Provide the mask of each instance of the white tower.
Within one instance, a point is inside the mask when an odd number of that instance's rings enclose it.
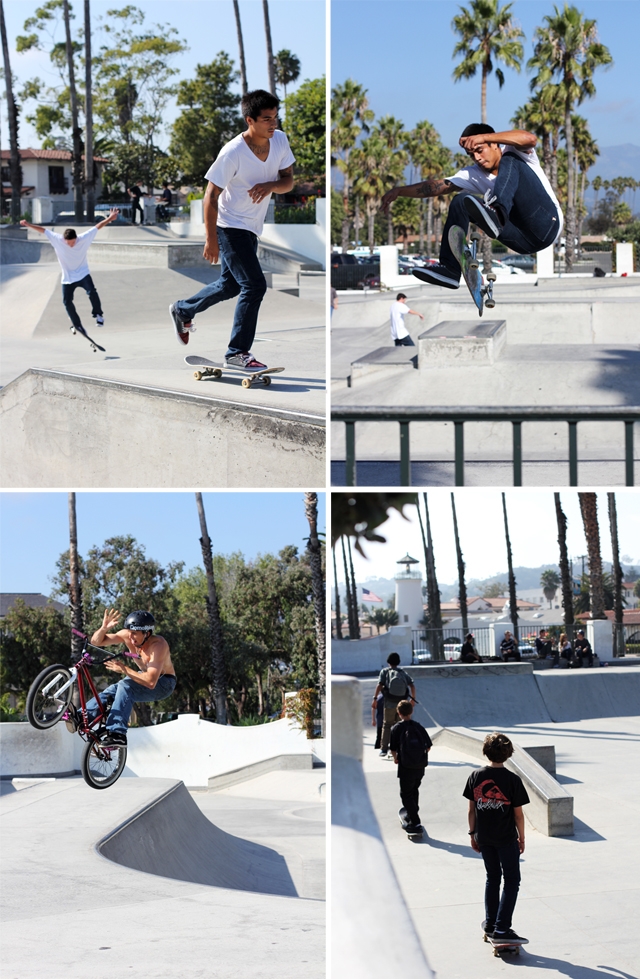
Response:
[[[397,573],[395,577],[396,587],[396,610],[398,614],[398,626],[408,626],[412,629],[418,629],[420,621],[424,618],[424,613],[422,591],[422,576],[420,572],[411,570],[411,565],[417,565],[419,562],[407,554],[396,563],[404,566],[404,570]]]

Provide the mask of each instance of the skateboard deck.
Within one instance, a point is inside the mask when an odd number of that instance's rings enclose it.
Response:
[[[407,828],[409,824],[407,817],[407,811],[405,807],[401,807],[398,814],[400,819],[401,826],[410,840],[420,839],[423,835],[424,831],[422,826],[420,826],[411,831]]]
[[[494,940],[492,937],[485,935],[483,940],[490,943],[493,949],[493,954],[495,958],[505,954],[510,955],[519,955],[521,946],[526,942],[511,942],[507,943],[502,941]]]
[[[73,335],[77,333],[83,336],[88,340],[91,345],[93,352],[99,351],[106,352],[105,348],[103,347],[90,337],[84,328],[81,326],[77,328],[75,327],[70,328]]]
[[[241,368],[229,366],[223,363],[215,362],[200,356],[192,355],[185,357],[185,362],[190,366],[198,367],[193,376],[196,380],[200,380],[204,377],[211,376],[216,379],[227,373],[242,376],[242,386],[249,389],[252,384],[258,382],[268,387],[271,383],[270,374],[284,371],[285,367],[276,367],[268,368],[258,371],[247,371]]]
[[[473,255],[467,244],[465,233],[460,227],[455,225],[449,229],[448,237],[450,246],[455,257],[460,265],[463,277],[481,316],[483,312],[483,281]]]

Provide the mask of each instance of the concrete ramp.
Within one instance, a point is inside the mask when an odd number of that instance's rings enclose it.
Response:
[[[525,663],[411,667],[409,671],[415,682],[418,703],[414,717],[425,726],[508,727],[520,724],[547,722],[552,720],[536,682],[531,664]]]
[[[192,798],[183,783],[179,782],[135,816],[128,820],[98,843],[97,848],[102,855],[120,865],[162,877],[219,887],[293,897],[298,896],[284,859],[272,849],[233,836],[223,831],[205,817]]]
[[[607,717],[629,717],[640,715],[640,670],[626,667],[607,667],[600,669],[590,669],[574,671],[563,670],[536,673],[534,677],[552,721],[557,723]]]

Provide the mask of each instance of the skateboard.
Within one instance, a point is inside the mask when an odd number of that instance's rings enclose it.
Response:
[[[202,368],[195,371],[193,376],[198,381],[207,376],[211,376],[216,379],[220,378],[224,372],[243,376],[242,386],[249,389],[253,383],[259,382],[266,386],[272,384],[270,374],[284,371],[285,367],[266,368],[260,371],[253,372],[221,363],[214,362],[206,358],[194,355],[185,357],[185,361],[188,365]]]
[[[77,333],[83,336],[88,340],[91,345],[93,352],[97,352],[98,350],[102,352],[106,352],[105,348],[100,345],[89,336],[85,329],[81,326],[77,328],[72,326],[71,329],[71,333],[75,335]]]
[[[450,247],[461,267],[462,274],[473,299],[478,309],[480,317],[483,313],[483,304],[490,308],[494,308],[493,285],[496,280],[495,273],[491,272],[487,273],[487,285],[483,285],[483,277],[479,270],[479,260],[477,256],[477,247],[480,236],[476,231],[470,235],[470,248],[467,244],[465,235],[461,227],[453,225],[450,229],[448,234]]]
[[[407,828],[409,824],[407,818],[407,811],[405,807],[401,807],[398,814],[400,819],[401,826],[408,836],[409,840],[416,840],[422,838],[424,831],[422,826],[419,826],[410,832]]]
[[[485,934],[484,937],[484,941],[490,943],[493,948],[493,953],[494,957],[499,957],[506,954],[515,956],[520,954],[521,945],[525,942],[519,943],[506,943],[499,941],[497,941]]]

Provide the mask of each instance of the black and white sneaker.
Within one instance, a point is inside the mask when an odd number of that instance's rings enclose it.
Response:
[[[97,326],[101,327],[104,326],[104,321],[105,323],[104,316],[100,314],[96,316],[96,322]]]
[[[248,372],[258,372],[267,369],[267,365],[259,362],[251,352],[235,354],[229,357],[225,358],[226,365],[230,367],[235,367]]]
[[[184,322],[179,315],[178,311],[175,304],[171,304],[169,310],[174,326],[176,337],[178,341],[182,346],[186,346],[189,341],[189,334],[195,332],[195,328],[192,321],[188,322]]]
[[[127,737],[125,732],[117,731],[107,731],[100,741],[101,747],[112,748],[126,746],[127,744]]]
[[[412,274],[420,280],[431,284],[444,286],[451,289],[455,289],[459,288],[460,280],[460,275],[450,270],[439,262],[428,267],[412,269]]]
[[[529,939],[519,937],[513,929],[508,929],[506,932],[499,932],[495,929],[492,937],[494,942],[501,943],[518,945],[527,944]]]
[[[485,202],[471,195],[464,195],[463,204],[472,222],[494,240],[498,237],[506,222],[503,209],[497,202],[496,197],[492,198],[490,203]]]

